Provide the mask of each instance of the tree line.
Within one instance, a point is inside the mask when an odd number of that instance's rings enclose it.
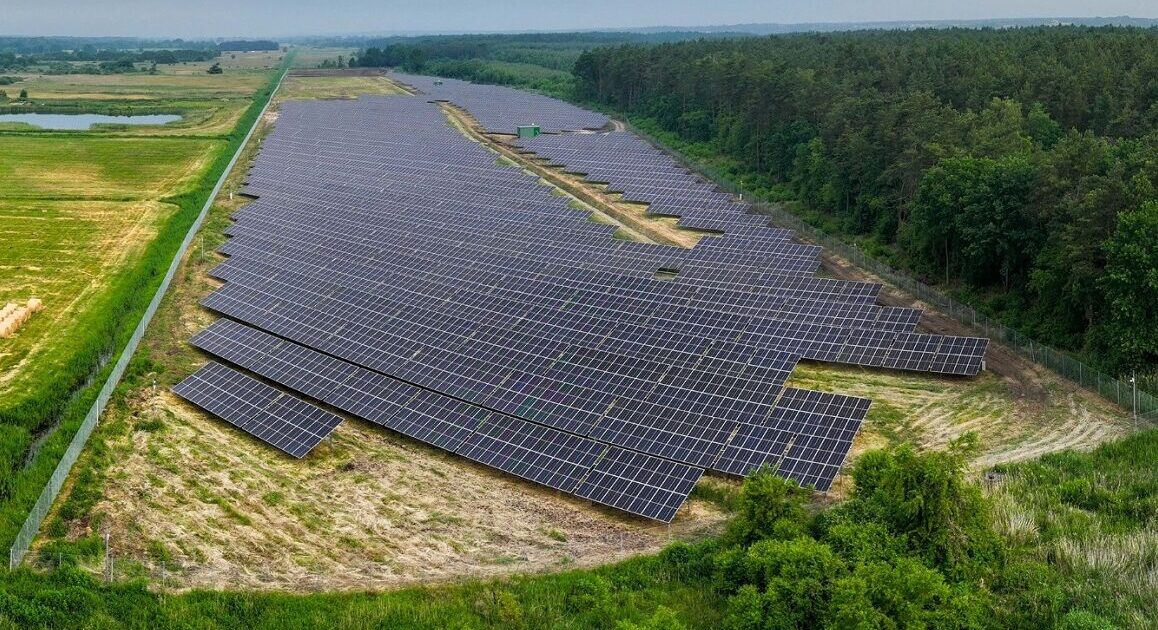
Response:
[[[136,71],[139,63],[163,64],[208,61],[218,57],[217,51],[209,49],[163,49],[132,51],[109,49],[91,49],[89,50],[61,51],[32,54],[18,54],[11,52],[0,52],[0,71],[29,72],[33,70],[47,74],[112,74]]]
[[[1158,29],[1056,27],[1003,30],[934,30],[814,34],[603,47],[583,52],[574,64],[575,98],[628,114],[641,123],[672,134],[767,197],[797,200],[801,212],[925,277],[989,308],[1013,325],[1118,373],[1158,370],[1158,166],[1158,38]]]
[[[415,73],[422,73],[468,80],[484,83],[516,86],[549,94],[561,98],[570,98],[574,95],[572,70],[580,55],[588,49],[625,43],[656,43],[680,41],[703,37],[717,37],[738,36],[734,33],[707,34],[679,31],[661,31],[644,33],[622,32],[560,33],[436,36],[411,38],[397,37],[356,40],[363,49],[349,60],[350,67],[392,67]],[[318,45],[350,45],[354,40],[344,39],[336,41],[323,41]]]

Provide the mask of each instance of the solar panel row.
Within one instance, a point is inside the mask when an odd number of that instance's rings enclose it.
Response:
[[[248,433],[297,458],[303,457],[334,430],[341,421],[340,417],[286,394],[272,387],[223,365],[211,362],[173,388],[174,393]]]
[[[477,118],[489,130],[502,133],[514,134],[520,125],[539,125],[544,132],[556,132],[564,130],[593,129],[607,126],[608,120],[605,116],[576,107],[567,103],[543,96],[494,85],[474,84],[460,80],[399,73],[391,73],[391,78],[417,89],[430,99],[450,101],[464,108]]]
[[[602,459],[622,460],[619,450],[591,439],[471,405],[433,391],[423,389],[331,357],[228,319],[220,319],[192,339],[193,345],[231,363],[395,431],[525,479],[657,520],[670,521],[683,500],[676,501],[687,482],[700,476],[704,470],[640,454],[636,466],[617,472],[620,484],[641,491],[651,499],[640,503],[614,493],[600,494],[594,484],[600,483],[608,466]],[[192,386],[193,377],[179,386],[183,392]],[[665,470],[666,475],[655,477],[653,468]],[[210,363],[216,371],[224,366]]]

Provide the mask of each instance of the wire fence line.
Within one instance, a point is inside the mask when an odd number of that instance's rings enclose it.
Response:
[[[1115,378],[1077,360],[1065,353],[1043,344],[996,321],[903,272],[820,230],[777,205],[762,202],[718,170],[689,158],[657,138],[625,122],[624,126],[668,154],[685,167],[705,177],[723,189],[743,199],[754,211],[770,217],[776,224],[793,230],[802,237],[874,274],[890,284],[931,305],[981,335],[999,342],[1034,363],[1047,368],[1131,412],[1136,419],[1158,421],[1158,396],[1139,388],[1139,384],[1130,378]]]
[[[50,572],[67,568],[79,571],[99,579],[106,584],[122,583],[143,580],[147,581],[151,588],[166,590],[180,589],[189,583],[189,577],[205,570],[203,565],[176,559],[138,559],[128,556],[122,557],[111,547],[104,545],[98,553],[82,554],[45,549],[29,550],[22,561],[23,566],[34,571]]]
[[[9,568],[13,569],[19,566],[27,554],[43,522],[112,396],[153,317],[160,305],[179,267],[184,255],[203,223],[216,198],[260,123],[279,89],[289,68],[288,64],[282,68],[277,83],[209,195],[204,205],[176,252],[166,274],[142,317],[91,407],[15,538],[9,552]]]
[[[331,592],[350,577],[346,570],[330,570],[300,567],[291,575],[275,567],[258,565],[243,567],[215,565],[211,562],[185,558],[157,557],[153,554],[122,550],[106,544],[88,553],[41,548],[28,551],[22,563],[24,569],[36,572],[51,573],[64,569],[80,572],[105,584],[146,583],[151,591],[162,594],[178,592],[192,588],[221,588],[213,585],[234,585],[229,588],[292,590],[304,592]],[[366,580],[362,589],[377,589],[397,586],[393,564],[382,562],[372,567],[361,566],[355,570],[360,578]]]

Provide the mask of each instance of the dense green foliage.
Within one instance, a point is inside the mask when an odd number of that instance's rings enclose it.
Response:
[[[722,537],[693,544],[677,543],[659,554],[596,569],[376,594],[299,595],[201,592],[164,596],[146,590],[143,584],[101,586],[82,570],[67,568],[45,575],[22,570],[0,578],[0,623],[14,627],[201,628],[411,628],[456,627],[517,629],[550,627],[643,629],[722,628],[737,630],[773,628],[1144,628],[1158,611],[1158,595],[1144,584],[1155,551],[1154,526],[1158,517],[1158,432],[1153,430],[1086,454],[1064,453],[1004,468],[1008,480],[990,499],[963,477],[967,440],[947,452],[920,454],[908,447],[865,454],[854,467],[855,491],[846,502],[820,512],[808,502],[811,494],[766,473],[749,478],[736,502],[736,514]],[[1112,549],[1117,540],[1142,541],[1106,567],[1082,566],[1074,554],[1077,539],[1098,541]],[[1030,511],[1032,537],[1000,525],[1011,505]]]
[[[270,96],[281,70],[271,77],[270,83],[254,95],[254,100],[225,139],[226,143],[196,185],[178,196],[166,200],[179,208],[131,266],[108,279],[108,286],[80,316],[75,326],[84,333],[84,338],[54,365],[52,376],[37,387],[0,402],[0,543],[6,548],[12,541],[91,406],[110,369],[114,353],[125,345],[145,310],[180,244],[221,175]],[[29,451],[36,433],[50,429],[55,424],[35,453]]]
[[[395,67],[409,72],[430,74],[487,83],[522,87],[564,98],[570,97],[573,92],[572,68],[582,52],[595,47],[626,43],[654,43],[679,41],[706,36],[700,33],[674,31],[649,33],[540,33],[536,34],[437,36],[414,38],[388,38],[366,40],[360,53],[349,61],[350,67]]]
[[[1137,216],[1154,196],[1158,175],[1158,88],[1150,78],[1158,72],[1158,30],[1066,27],[999,31],[960,30],[803,35],[600,48],[585,52],[575,65],[576,97],[615,110],[705,147],[757,193],[800,200],[804,211],[926,277],[981,300],[1016,327],[1062,348],[1083,352],[1098,365],[1116,373],[1156,370],[1158,333],[1129,302],[1145,300],[1146,270],[1112,272],[1112,266],[1154,260],[1158,241],[1147,239],[1145,225],[1122,225],[1123,217]]]

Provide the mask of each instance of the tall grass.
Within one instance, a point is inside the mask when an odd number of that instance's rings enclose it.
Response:
[[[1045,456],[1038,460],[1005,466],[1006,480],[991,492],[993,526],[1004,535],[1016,563],[1047,566],[1060,596],[1076,608],[1092,612],[1126,627],[1147,628],[1158,618],[1158,430],[1149,430],[1117,442],[1102,445],[1091,453],[1062,452]]]
[[[47,575],[23,570],[0,577],[0,627],[203,628],[281,629],[286,628],[493,628],[507,630],[550,628],[596,629],[614,627],[617,621],[641,623],[652,618],[661,606],[673,610],[689,628],[719,628],[723,615],[722,599],[711,589],[707,580],[686,569],[682,559],[663,553],[596,569],[494,581],[473,581],[457,585],[412,588],[395,592],[297,595],[270,593],[213,592],[200,591],[167,596],[148,591],[144,583],[103,586],[79,570],[66,568]]]

